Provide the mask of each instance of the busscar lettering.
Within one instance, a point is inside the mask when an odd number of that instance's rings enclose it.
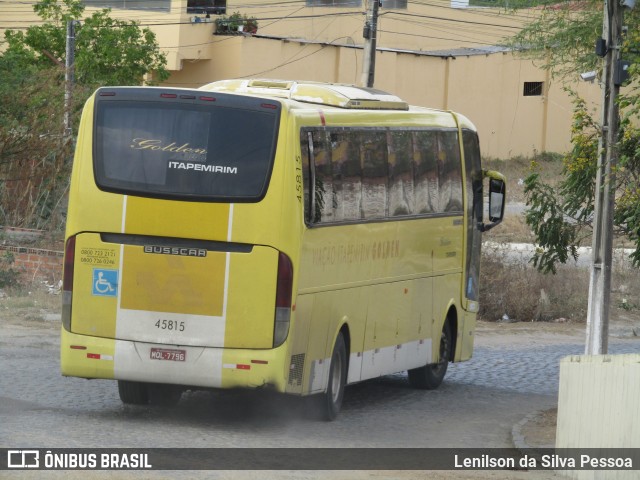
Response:
[[[158,246],[154,246],[144,245],[144,253],[158,254],[173,255],[185,256],[198,257],[207,257],[207,250],[205,249],[184,247]]]
[[[234,167],[215,165],[208,165],[197,163],[186,162],[172,161],[168,161],[169,169],[188,170],[198,171],[203,172],[215,173],[236,174],[238,173],[238,168]]]

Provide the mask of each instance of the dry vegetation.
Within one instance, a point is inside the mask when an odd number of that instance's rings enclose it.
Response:
[[[53,295],[49,294],[44,286],[39,284],[32,284],[30,290],[24,289],[17,290],[15,289],[10,290],[2,296],[0,296],[0,321],[19,318],[28,320],[39,321],[45,320],[50,315],[59,315],[61,311],[61,299],[59,295]]]
[[[555,275],[541,273],[525,260],[521,262],[505,262],[497,249],[485,245],[481,266],[481,319],[489,321],[501,320],[506,314],[510,321],[561,321],[586,322],[589,279],[589,269],[572,266],[562,266]],[[524,186],[518,181],[527,177],[531,167],[531,159],[516,157],[508,160],[485,159],[484,167],[500,171],[507,176],[507,195],[509,206],[505,219],[501,225],[484,235],[484,241],[494,244],[517,243],[534,243],[535,238],[524,220]],[[630,267],[622,255],[618,255],[614,270],[612,277],[611,319],[635,317],[640,320],[640,270]],[[562,158],[556,155],[539,155],[535,160],[552,182],[559,177],[562,170]],[[617,247],[629,246],[625,239],[616,240]],[[590,245],[590,240],[586,239],[585,245]],[[514,204],[521,206],[513,210]]]
[[[493,253],[485,251],[482,258],[481,271],[481,319],[491,321],[503,320],[514,321],[550,321],[562,319],[566,321],[584,321],[586,316],[588,285],[588,270],[571,267],[559,268],[557,275],[543,274],[537,271],[529,264],[517,264],[505,262]]]
[[[507,179],[507,198],[510,203],[524,203],[524,186],[522,182],[531,171],[532,162],[535,161],[540,169],[553,185],[553,179],[559,179],[563,164],[561,155],[550,153],[542,153],[533,158],[518,156],[506,160],[489,158],[483,158],[483,167],[501,172]]]

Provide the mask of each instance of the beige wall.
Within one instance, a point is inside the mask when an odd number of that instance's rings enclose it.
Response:
[[[565,152],[570,147],[571,103],[561,84],[551,81],[546,72],[510,53],[502,53],[444,58],[393,52],[377,52],[375,87],[395,94],[412,104],[457,111],[469,117],[479,129],[483,155],[505,158],[515,155],[531,155],[537,151]],[[186,62],[182,71],[173,73],[168,85],[197,87],[204,83],[226,78],[259,77],[324,81],[346,83],[358,83],[362,61],[362,50],[263,38],[235,36],[217,47],[213,60],[202,62]],[[525,82],[545,82],[544,96],[523,96],[523,87]],[[576,84],[580,93],[598,103],[600,94],[597,84]]]
[[[412,104],[457,111],[469,117],[478,126],[484,155],[503,158],[515,155],[530,155],[537,151],[563,152],[569,148],[572,107],[559,82],[552,81],[546,73],[531,62],[508,53],[466,56],[452,50],[456,48],[492,45],[535,16],[537,11],[518,11],[515,16],[491,9],[451,9],[446,2],[424,5],[408,2],[408,10],[381,10],[375,80],[375,87],[395,94]],[[167,54],[169,70],[173,73],[166,85],[181,87],[197,87],[205,83],[226,78],[257,77],[310,80],[359,84],[362,71],[364,7],[326,8],[309,8],[287,3],[275,6],[270,0],[254,0],[250,8],[244,3],[229,1],[227,13],[238,11],[259,18],[258,36],[230,36],[214,35],[214,16],[186,14],[187,0],[173,0],[170,13],[114,10],[112,16],[133,19],[155,30],[161,49]],[[0,2],[0,16],[3,26],[23,26],[37,19],[28,4]],[[598,84],[577,83],[572,85],[595,106],[601,101]],[[523,97],[524,81],[545,81],[544,96]]]

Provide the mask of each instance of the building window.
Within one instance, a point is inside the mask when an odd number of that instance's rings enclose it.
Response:
[[[353,8],[362,6],[362,0],[306,0],[306,6],[311,7],[351,7]]]
[[[407,8],[407,0],[382,0],[382,8],[385,9],[402,9],[406,10]]]
[[[170,12],[171,0],[84,0],[84,4],[88,7],[107,8],[115,9],[138,10],[155,11]]]
[[[226,0],[188,0],[187,5],[187,13],[203,13],[222,14],[226,13]]]
[[[523,96],[542,96],[543,92],[543,82],[524,82]]]

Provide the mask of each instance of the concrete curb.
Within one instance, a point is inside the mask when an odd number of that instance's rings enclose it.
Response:
[[[511,431],[512,441],[516,449],[522,452],[534,450],[543,450],[554,449],[555,445],[551,444],[545,445],[532,445],[528,444],[523,432],[529,422],[544,414],[547,410],[538,410],[527,415],[520,421],[513,426]]]
[[[528,445],[522,432],[523,429],[533,418],[541,413],[541,411],[537,411],[527,415],[519,422],[515,424],[512,428],[511,434],[513,443],[516,449],[520,450],[521,452],[524,450],[531,449],[531,446]]]

